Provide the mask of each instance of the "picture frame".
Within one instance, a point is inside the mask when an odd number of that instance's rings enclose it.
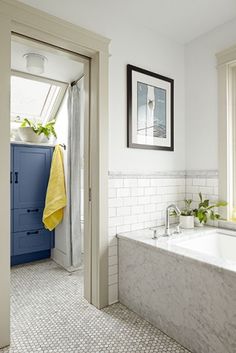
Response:
[[[129,148],[147,149],[169,151],[174,151],[174,80],[170,78],[129,64],[127,67],[127,130],[127,144]]]

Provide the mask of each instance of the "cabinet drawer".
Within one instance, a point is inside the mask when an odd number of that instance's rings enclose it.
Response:
[[[43,212],[43,208],[28,208],[24,209],[15,209],[13,212],[13,231],[16,232],[24,231],[29,230],[33,230],[37,229],[44,228],[44,226],[42,222]]]
[[[35,252],[51,249],[53,246],[53,232],[48,231],[43,229],[39,230],[32,230],[23,232],[13,233],[12,234],[12,255],[18,255]]]

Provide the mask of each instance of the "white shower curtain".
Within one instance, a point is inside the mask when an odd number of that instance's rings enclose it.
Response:
[[[82,78],[81,80],[69,88],[68,105],[68,181],[69,188],[68,192],[70,209],[70,222],[69,229],[70,227],[71,262],[71,266],[76,269],[82,265],[82,260],[81,247],[82,243],[81,220],[81,171],[83,158],[82,135],[82,125],[81,121],[82,117],[82,113],[81,109],[82,103]]]

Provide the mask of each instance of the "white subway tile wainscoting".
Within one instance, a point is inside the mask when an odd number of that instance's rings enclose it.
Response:
[[[206,198],[212,201],[214,201],[218,200],[218,171],[187,171],[186,174],[186,198],[188,199],[192,199],[193,201],[193,207],[197,206],[199,202],[199,192],[201,192],[204,198]]]
[[[117,242],[116,235],[120,233],[132,231],[150,227],[160,226],[164,224],[165,209],[170,203],[174,203],[181,208],[184,206],[184,199],[189,198],[194,200],[193,207],[197,204],[199,198],[198,193],[201,191],[203,195],[213,201],[218,199],[218,171],[177,171],[136,174],[137,173],[130,173],[110,172],[109,175],[109,305],[118,301],[118,269]]]

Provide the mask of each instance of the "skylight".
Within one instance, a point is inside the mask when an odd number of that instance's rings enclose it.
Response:
[[[25,118],[31,119],[35,121],[44,123],[54,118],[57,112],[65,92],[66,88],[66,84],[54,82],[47,79],[31,76],[15,75],[13,74],[11,77],[11,121],[21,121]]]

